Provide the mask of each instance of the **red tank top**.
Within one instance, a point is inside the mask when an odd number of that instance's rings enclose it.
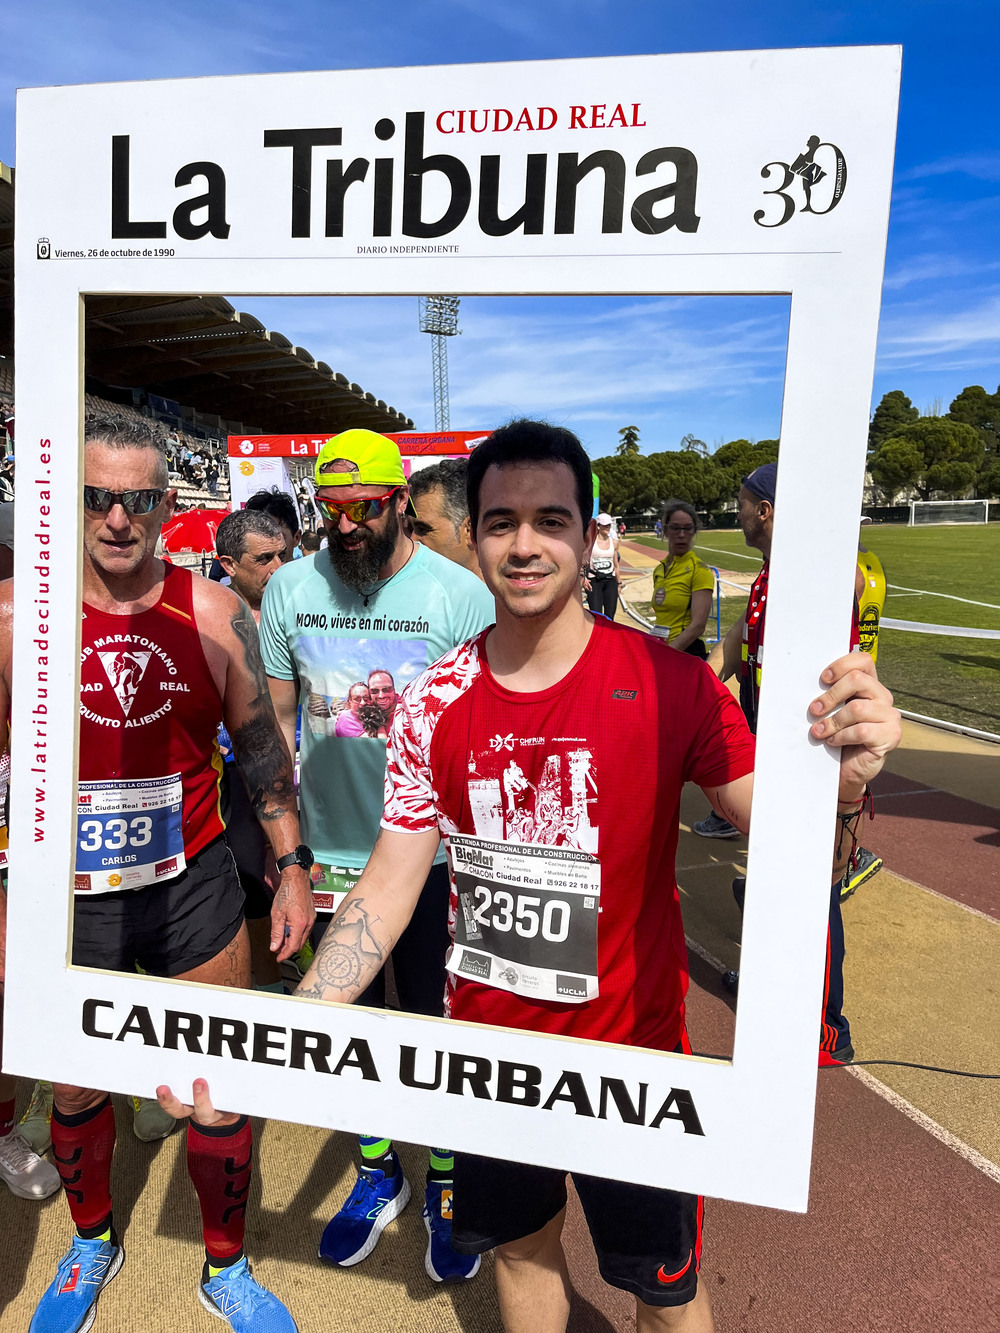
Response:
[[[215,736],[222,717],[222,700],[203,651],[193,611],[193,576],[185,569],[167,565],[160,601],[148,611],[128,616],[111,615],[83,604],[77,889],[105,892],[131,888],[179,873],[185,863],[225,830],[218,801],[222,762]]]

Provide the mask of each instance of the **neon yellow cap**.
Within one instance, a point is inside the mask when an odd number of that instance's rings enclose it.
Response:
[[[394,442],[383,435],[366,429],[350,429],[331,438],[325,443],[316,460],[314,475],[315,484],[319,488],[364,485],[407,486],[399,449]],[[333,461],[344,458],[356,466],[351,471],[325,471]]]

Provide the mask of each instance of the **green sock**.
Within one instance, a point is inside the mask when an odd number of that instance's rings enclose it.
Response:
[[[244,1252],[242,1248],[235,1254],[226,1258],[210,1255],[206,1249],[206,1278],[217,1276],[243,1259]]]
[[[454,1169],[454,1157],[452,1151],[435,1148],[430,1148],[428,1157],[427,1182],[452,1182]]]
[[[393,1145],[391,1139],[372,1136],[359,1136],[359,1145],[364,1167],[381,1170],[388,1176],[394,1173],[395,1161],[392,1150]]]

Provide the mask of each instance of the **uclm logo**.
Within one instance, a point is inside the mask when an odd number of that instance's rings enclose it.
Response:
[[[671,230],[694,234],[701,223],[696,210],[698,163],[694,153],[682,146],[662,146],[635,156],[604,147],[588,153],[527,153],[523,167],[511,164],[502,172],[502,155],[489,152],[467,162],[448,152],[426,152],[424,111],[406,112],[402,129],[385,116],[374,124],[374,136],[389,147],[375,157],[323,154],[314,150],[344,148],[342,127],[269,129],[263,132],[263,149],[287,152],[289,167],[287,206],[291,237],[311,237],[314,189],[322,195],[325,237],[345,237],[345,203],[349,198],[354,215],[371,218],[364,236],[433,239],[451,234],[472,215],[480,232],[493,237],[543,234],[550,219],[553,234],[573,234],[578,228],[578,196],[582,183],[592,176],[601,184],[601,232],[614,235],[630,228],[650,236]],[[204,185],[202,192],[179,200],[170,219],[169,230],[180,239],[229,238],[226,176],[222,164],[204,160],[178,165],[160,163],[177,188]],[[115,239],[167,238],[168,220],[147,217],[131,181],[131,135],[113,135],[111,142],[111,234]],[[435,217],[426,217],[424,189],[428,176],[444,182],[447,201]],[[506,203],[501,213],[501,173]]]

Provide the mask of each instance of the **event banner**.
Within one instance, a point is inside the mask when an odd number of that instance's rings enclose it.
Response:
[[[633,1178],[637,1159],[648,1184],[801,1210],[808,1199],[838,755],[808,738],[807,710],[825,666],[842,655],[853,584],[894,149],[901,52],[887,47],[735,52],[196,79],[21,90],[18,94],[16,256],[18,463],[11,867],[4,1061],[15,1074],[147,1095],[165,1081],[181,1092],[206,1076],[217,1106],[479,1152],[570,1170]],[[132,793],[118,816],[103,793],[78,788],[82,438],[86,297],[185,301],[194,293],[239,296],[589,295],[782,296],[790,309],[768,610],[768,665],[762,688],[734,1047],[691,1056],[72,966],[74,876],[143,878],[179,854],[171,790]],[[462,846],[455,965],[470,984],[497,984],[531,1004],[600,1005],[601,913],[610,910],[599,842],[566,859],[562,832],[531,853],[508,830]],[[476,436],[411,433],[408,458],[461,455]],[[289,448],[229,450],[237,468],[314,456],[311,434]],[[123,710],[139,663],[113,660],[102,670],[120,695]],[[637,757],[623,752],[616,780],[627,790],[640,772]],[[344,690],[313,701],[329,727]],[[53,960],[39,968],[38,922],[45,922]],[[521,813],[548,797],[519,783]],[[650,712],[649,752],[668,744]],[[545,415],[544,382],[529,389]]]
[[[329,437],[336,432],[332,429],[324,435],[228,435],[228,453],[231,458],[287,457],[293,459],[309,459],[317,456]],[[387,433],[387,437],[396,443],[403,457],[460,457],[466,455],[488,435],[488,431],[449,431],[436,432],[415,432]]]

